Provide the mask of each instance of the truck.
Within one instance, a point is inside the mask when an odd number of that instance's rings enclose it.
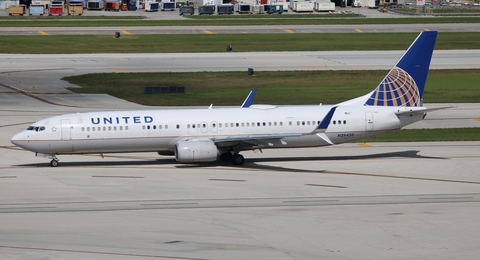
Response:
[[[309,1],[298,1],[293,3],[293,6],[292,10],[296,12],[313,12],[314,7],[314,3]]]
[[[314,10],[318,12],[326,12],[335,11],[335,4],[334,2],[326,1],[317,1],[319,2],[314,2]]]

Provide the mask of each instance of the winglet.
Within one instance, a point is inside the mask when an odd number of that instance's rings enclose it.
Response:
[[[253,103],[254,97],[257,89],[252,89],[254,90],[251,90],[249,94],[241,106],[241,108],[246,108],[250,107]]]
[[[333,106],[324,118],[319,125],[316,130],[321,130],[325,131],[328,127],[334,114],[337,107],[335,106],[334,108]]]

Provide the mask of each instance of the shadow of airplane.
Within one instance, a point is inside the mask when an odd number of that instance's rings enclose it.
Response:
[[[338,156],[320,156],[298,157],[255,158],[247,158],[243,166],[235,166],[228,162],[218,161],[205,163],[191,164],[180,164],[172,157],[170,158],[148,159],[140,157],[134,159],[130,157],[125,157],[126,160],[122,161],[110,161],[106,160],[98,161],[66,162],[61,162],[59,167],[128,167],[169,165],[179,169],[207,168],[210,167],[225,167],[235,169],[265,170],[298,172],[326,172],[321,170],[306,170],[286,168],[270,165],[261,165],[258,163],[281,162],[292,162],[315,161],[336,161],[359,160],[367,160],[387,158],[399,158],[422,159],[446,159],[448,158],[424,156],[420,155],[418,150],[409,150],[405,151],[360,155]],[[14,165],[20,167],[50,167],[49,163],[35,163],[31,164]]]

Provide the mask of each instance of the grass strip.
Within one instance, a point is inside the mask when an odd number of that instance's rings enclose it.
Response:
[[[418,35],[418,33],[373,33],[351,34],[326,33],[312,34],[237,34],[229,35],[219,34],[209,35],[205,34],[197,35],[124,35],[117,39],[112,31],[112,35],[66,35],[4,36],[0,37],[0,53],[25,54],[49,54],[72,53],[138,53],[217,52],[224,52],[227,45],[232,45],[234,52],[277,51],[321,51],[344,50],[405,50]],[[480,49],[480,34],[475,32],[462,32],[460,33],[439,33],[435,49],[439,50],[446,49]]]
[[[271,72],[257,71],[254,77],[247,76],[247,72],[193,72],[171,73],[105,73],[81,75],[64,78],[64,80],[82,87],[70,89],[77,93],[104,93],[139,104],[157,106],[207,106],[211,104],[218,106],[230,106],[240,105],[251,89],[258,89],[255,99],[256,104],[292,105],[309,104],[334,104],[366,94],[375,88],[388,71],[367,70],[363,71],[351,71],[283,71]],[[480,70],[476,69],[467,70],[431,70],[428,77],[424,93],[424,103],[480,103],[480,91],[478,91],[478,77]],[[183,86],[187,89],[185,94],[144,94],[144,88],[149,86]]]
[[[448,129],[403,129],[396,132],[392,134],[390,133],[381,134],[376,137],[372,138],[363,139],[357,143],[389,142],[424,142],[447,141],[480,141],[480,128],[450,128]]]

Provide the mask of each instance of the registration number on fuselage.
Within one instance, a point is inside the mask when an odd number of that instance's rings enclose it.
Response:
[[[340,133],[336,136],[343,138],[350,137],[354,137],[354,133]]]

